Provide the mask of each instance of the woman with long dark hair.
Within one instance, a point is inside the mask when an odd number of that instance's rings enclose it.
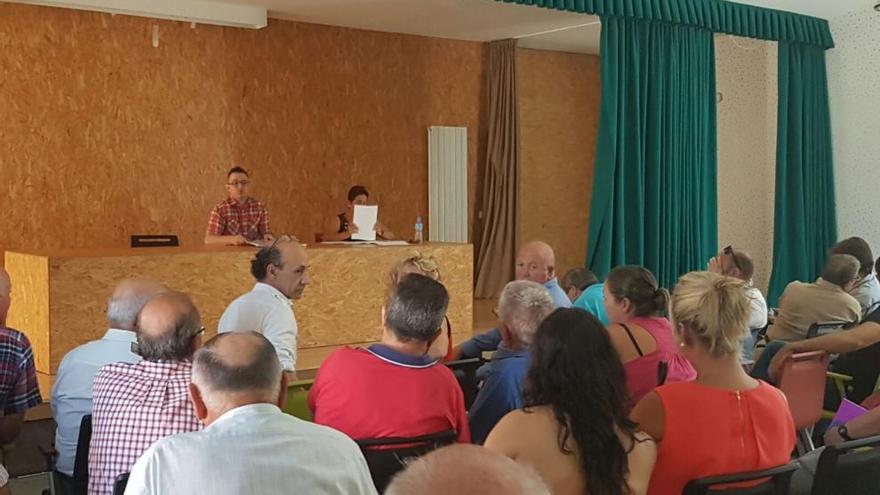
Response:
[[[534,467],[556,495],[611,495],[642,494],[646,492],[656,455],[656,445],[628,419],[629,396],[623,367],[605,329],[594,316],[580,309],[558,309],[542,322],[536,334],[524,392],[524,408],[507,414],[493,429],[485,443],[485,447],[505,454],[517,461]]]

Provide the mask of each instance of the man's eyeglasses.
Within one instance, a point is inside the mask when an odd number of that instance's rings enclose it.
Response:
[[[730,256],[735,266],[738,270],[742,271],[742,269],[733,249],[732,246],[729,245],[724,248],[723,253],[726,255]]]
[[[244,187],[250,184],[250,180],[238,180],[240,181],[235,181],[229,182],[226,184],[233,187],[237,187],[239,186]]]

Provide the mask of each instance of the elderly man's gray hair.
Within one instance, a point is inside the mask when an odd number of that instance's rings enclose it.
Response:
[[[263,392],[272,397],[278,397],[282,369],[275,348],[262,334],[253,331],[218,334],[195,353],[193,361],[193,379],[198,385],[206,387],[212,392],[221,393]],[[243,336],[248,338],[248,345],[238,345],[233,361],[217,352],[218,345],[225,339],[241,339]]]
[[[548,291],[543,285],[527,280],[520,280],[508,283],[503,290],[499,302],[499,317],[513,334],[514,338],[524,345],[531,345],[535,332],[542,321],[555,309],[555,305]]]

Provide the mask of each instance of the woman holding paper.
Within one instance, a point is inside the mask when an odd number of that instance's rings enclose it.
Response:
[[[354,210],[355,206],[366,206],[369,198],[369,193],[365,187],[360,185],[356,185],[350,188],[347,196],[348,202],[345,210],[331,218],[326,222],[324,232],[322,236],[322,241],[335,241],[352,240],[352,234],[360,232],[364,226],[359,226],[353,222]],[[393,233],[389,231],[377,220],[373,228],[377,237],[385,239],[394,239],[395,237]]]

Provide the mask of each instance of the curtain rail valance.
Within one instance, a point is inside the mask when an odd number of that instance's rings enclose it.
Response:
[[[801,43],[819,46],[826,49],[833,48],[834,44],[827,20],[795,13],[736,3],[722,0],[495,0],[505,2],[601,16],[624,17],[667,22],[702,28],[715,32],[765,40]]]

